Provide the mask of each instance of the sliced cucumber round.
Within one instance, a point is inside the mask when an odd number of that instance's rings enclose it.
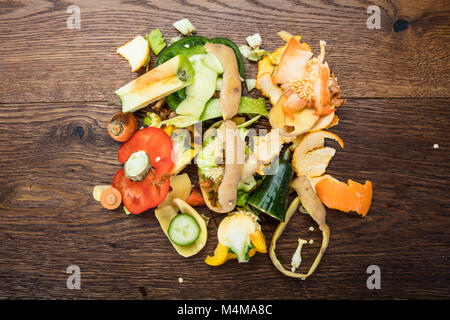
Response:
[[[195,242],[198,238],[200,234],[200,227],[195,219],[191,216],[187,214],[177,214],[171,221],[168,230],[168,235],[171,241],[175,244],[179,246],[187,246]]]

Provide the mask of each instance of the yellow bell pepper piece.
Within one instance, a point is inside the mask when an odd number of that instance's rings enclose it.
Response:
[[[170,137],[174,129],[174,126],[173,125],[169,125],[163,128],[165,129],[163,129]]]
[[[144,124],[151,127],[156,127],[161,121],[161,117],[157,114],[153,112],[147,112],[147,116],[144,120]]]
[[[266,253],[267,253],[267,247],[264,236],[261,230],[258,230],[256,231],[250,235],[250,240],[254,247],[254,248],[257,252]]]
[[[228,248],[226,245],[219,242],[214,252],[214,256],[207,256],[204,262],[211,266],[217,266],[221,265],[227,261],[228,257]]]
[[[272,64],[269,56],[266,56],[258,62],[258,66],[257,79],[261,77],[263,74],[267,73],[271,75],[272,75],[274,70],[274,66]]]
[[[249,250],[249,256],[250,258],[253,257],[256,253],[257,252],[255,248],[253,248]],[[227,261],[232,259],[236,259],[237,257],[236,255],[232,253],[228,253]]]

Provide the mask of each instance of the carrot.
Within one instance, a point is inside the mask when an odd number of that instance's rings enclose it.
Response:
[[[113,187],[110,187],[102,191],[100,198],[100,201],[103,207],[110,210],[113,210],[119,207],[122,201],[122,196],[119,190]]]
[[[118,112],[109,120],[107,128],[109,135],[115,140],[119,142],[124,142],[130,139],[133,134],[137,131],[138,127],[137,121],[135,117],[132,113],[128,112],[122,113],[124,112]]]
[[[186,202],[191,206],[205,206],[206,204],[199,188],[194,188],[191,194],[188,198]]]

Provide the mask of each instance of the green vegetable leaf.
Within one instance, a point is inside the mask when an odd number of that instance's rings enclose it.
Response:
[[[147,37],[149,44],[150,48],[151,48],[155,55],[157,55],[166,47],[166,43],[164,38],[160,30],[158,29],[153,29]]]
[[[257,185],[257,183],[253,175],[251,175],[245,179],[241,180],[238,185],[238,191],[249,192]]]
[[[259,60],[262,58],[268,53],[267,51],[257,48],[258,49],[253,49],[249,54],[248,52],[247,59],[254,62],[260,61]]]
[[[249,194],[245,192],[238,192],[237,200],[236,201],[236,205],[240,207],[244,207],[247,203],[248,197],[249,199]]]

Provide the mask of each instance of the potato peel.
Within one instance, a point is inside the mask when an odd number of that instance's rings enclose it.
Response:
[[[306,176],[301,176],[292,183],[293,188],[297,191],[298,195],[293,201],[286,212],[285,222],[281,222],[275,230],[270,246],[269,254],[272,262],[279,271],[288,277],[297,278],[304,280],[312,274],[319,264],[329,244],[330,233],[330,229],[325,221],[326,210],[313,190],[309,181]],[[275,251],[277,241],[282,234],[286,226],[297,209],[301,202],[302,204],[316,223],[318,224],[323,236],[320,250],[309,270],[306,274],[302,273],[296,273],[286,269],[277,258]]]

